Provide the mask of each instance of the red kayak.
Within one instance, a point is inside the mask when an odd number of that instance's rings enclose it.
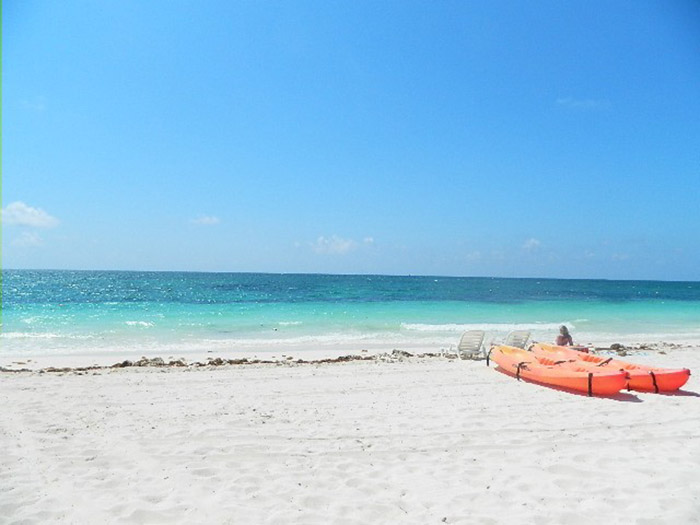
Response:
[[[627,385],[627,373],[613,368],[606,370],[590,370],[580,365],[573,360],[555,364],[551,359],[540,357],[534,353],[519,348],[502,345],[493,347],[489,353],[489,359],[497,363],[501,370],[519,379],[523,378],[531,381],[586,393],[590,396],[595,395],[612,395],[616,394]]]
[[[540,343],[536,343],[531,349],[534,354],[541,358],[547,359],[553,362],[574,362],[587,370],[593,371],[608,370],[618,370],[627,372],[629,378],[627,388],[639,391],[656,392],[668,392],[678,390],[689,380],[690,370],[685,368],[681,369],[669,369],[635,364],[615,359],[577,351],[570,348]]]

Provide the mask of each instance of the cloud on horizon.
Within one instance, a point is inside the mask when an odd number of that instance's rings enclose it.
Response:
[[[374,238],[370,236],[365,237],[361,243],[352,239],[346,239],[334,234],[329,237],[323,236],[319,236],[314,242],[309,243],[313,251],[319,254],[326,254],[341,255],[349,253],[356,250],[362,245],[369,246],[373,246],[375,242]]]
[[[533,251],[537,249],[542,245],[541,241],[535,238],[528,238],[524,243],[522,247],[524,251]]]
[[[43,239],[37,232],[33,231],[23,231],[19,236],[11,241],[12,245],[17,247],[26,248],[37,247],[43,245]]]
[[[48,106],[46,98],[43,96],[38,96],[31,99],[24,99],[20,101],[21,106],[26,109],[32,111],[40,113],[45,112]]]
[[[22,226],[37,228],[52,228],[58,226],[60,221],[46,212],[42,209],[29,206],[21,201],[16,201],[7,205],[2,211],[2,224]]]
[[[202,225],[209,226],[218,224],[221,222],[219,218],[214,216],[200,216],[191,220],[191,223],[197,225]]]
[[[345,239],[333,234],[331,237],[319,236],[315,242],[311,243],[311,246],[314,252],[321,254],[345,254],[357,249],[358,243],[351,239]]]

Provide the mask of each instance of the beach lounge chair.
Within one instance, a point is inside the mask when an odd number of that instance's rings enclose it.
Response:
[[[523,349],[526,349],[526,346],[530,338],[531,333],[528,331],[519,331],[511,331],[507,336],[505,340],[504,345]]]
[[[473,330],[469,331],[465,331],[462,335],[457,348],[457,353],[460,358],[465,359],[469,358],[472,359],[483,357],[484,354],[482,350],[485,332],[480,330]]]

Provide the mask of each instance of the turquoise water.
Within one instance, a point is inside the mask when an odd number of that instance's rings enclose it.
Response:
[[[3,276],[3,305],[0,355],[8,356],[77,353],[110,353],[127,350],[153,353],[198,351],[235,352],[241,350],[277,351],[281,349],[312,350],[344,347],[348,350],[405,348],[437,351],[455,344],[464,329],[485,329],[489,340],[497,340],[513,329],[528,329],[540,340],[553,340],[560,324],[568,324],[578,342],[589,343],[677,341],[690,342],[700,341],[700,282],[672,282],[375,276],[301,275],[152,272],[89,272],[4,270]]]

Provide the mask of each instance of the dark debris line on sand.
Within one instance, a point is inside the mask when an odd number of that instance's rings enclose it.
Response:
[[[137,361],[126,360],[112,365],[95,365],[84,367],[50,367],[38,369],[21,368],[17,369],[0,367],[0,372],[13,373],[65,373],[69,372],[78,373],[93,371],[135,367],[180,368],[189,368],[215,367],[229,365],[288,365],[311,365],[357,361],[396,362],[409,358],[429,358],[446,357],[450,359],[456,359],[457,355],[447,355],[443,353],[432,353],[412,354],[402,350],[395,349],[391,351],[373,355],[360,355],[354,354],[315,360],[294,359],[288,356],[285,360],[267,360],[242,358],[236,359],[210,358],[205,362],[196,361],[189,363],[183,358],[175,360],[166,361],[159,357],[149,358],[143,357]],[[665,349],[680,349],[693,346],[662,342],[658,344],[640,344],[636,346],[627,347],[618,343],[613,344],[608,347],[595,347],[594,352],[616,352],[619,356],[624,356],[641,351],[650,351],[665,354]]]
[[[285,360],[266,360],[242,358],[238,359],[210,358],[205,362],[196,361],[189,363],[184,359],[166,361],[159,357],[149,358],[143,357],[137,361],[126,360],[112,365],[95,365],[83,367],[51,367],[35,370],[25,368],[15,369],[0,367],[0,372],[23,373],[33,372],[40,373],[52,373],[83,372],[121,368],[140,367],[175,368],[190,368],[213,367],[229,365],[255,365],[259,364],[274,365],[320,364],[348,362],[353,361],[399,361],[411,357],[423,358],[442,357],[439,353],[412,354],[404,351],[395,349],[390,353],[385,353],[367,356],[357,355],[350,355],[314,360],[294,359],[289,357]]]

